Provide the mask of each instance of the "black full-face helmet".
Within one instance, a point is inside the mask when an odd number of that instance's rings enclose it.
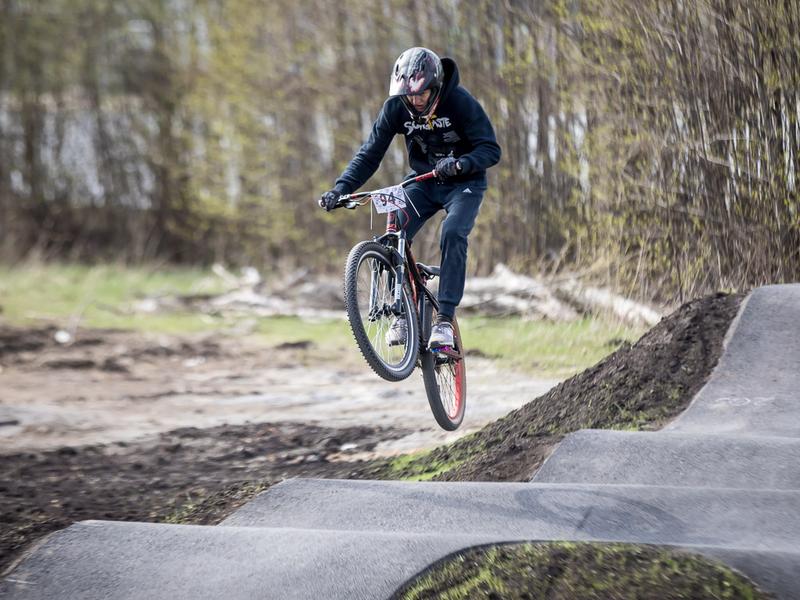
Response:
[[[395,62],[390,80],[389,97],[399,96],[413,119],[418,122],[424,122],[432,117],[440,98],[444,77],[441,59],[429,49],[421,47],[414,47],[403,52]],[[431,90],[430,98],[424,108],[420,112],[409,102],[406,96],[423,94],[426,90]]]

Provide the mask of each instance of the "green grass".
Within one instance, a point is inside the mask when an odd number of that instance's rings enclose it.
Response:
[[[400,455],[391,459],[386,459],[386,464],[380,466],[387,470],[384,478],[408,481],[428,481],[440,474],[457,466],[458,462],[453,460],[441,461],[429,461],[429,451],[420,451],[413,453]]]
[[[554,542],[501,545],[471,549],[444,560],[410,583],[398,597],[407,600],[437,599],[442,600],[491,599],[496,598],[513,599],[579,598],[589,600],[656,598],[673,599],[688,598],[725,600],[753,600],[769,598],[746,578],[718,562],[672,549],[644,545],[589,543]]]
[[[91,267],[82,265],[32,264],[16,268],[0,267],[0,304],[6,321],[18,324],[32,324],[48,321],[65,324],[77,323],[82,326],[145,330],[169,333],[188,333],[216,329],[220,324],[210,317],[186,312],[152,313],[140,313],[132,310],[133,303],[146,297],[186,294],[217,293],[225,290],[221,280],[208,271],[196,269],[165,267],[138,268],[109,265]]]
[[[311,321],[293,317],[257,318],[251,328],[246,322],[255,321],[249,317],[225,317],[182,310],[167,310],[150,313],[135,310],[136,303],[146,298],[201,294],[216,294],[226,291],[226,284],[209,270],[173,267],[130,267],[115,265],[90,266],[36,263],[14,268],[0,267],[0,315],[6,322],[19,325],[36,325],[44,322],[89,328],[112,328],[156,333],[185,334],[249,330],[260,340],[269,344],[314,340],[319,345],[345,348],[351,339],[345,320],[326,319]]]
[[[288,343],[312,340],[318,345],[322,344],[344,348],[352,348],[353,353],[357,353],[348,322],[344,319],[327,319],[311,320],[294,317],[273,317],[265,319],[260,319],[256,332],[259,338],[271,344]]]
[[[607,320],[592,318],[584,318],[571,323],[556,323],[544,321],[524,321],[518,318],[472,318],[459,319],[466,348],[478,349],[487,355],[501,357],[508,365],[521,370],[559,377],[567,377],[597,362],[616,349],[624,341],[633,342],[645,332],[645,328],[634,328]]]
[[[33,263],[13,268],[0,267],[0,315],[8,323],[26,325],[57,323],[65,327],[112,328],[171,334],[231,332],[241,336],[242,329],[271,345],[311,340],[319,348],[344,352],[347,358],[360,359],[346,321],[334,319],[309,320],[293,317],[252,318],[209,315],[183,310],[168,310],[151,313],[134,310],[136,302],[145,298],[195,294],[213,294],[225,291],[225,282],[208,270],[167,266],[128,267],[119,265],[86,266],[82,265]],[[643,331],[600,319],[584,319],[571,323],[560,323],[524,321],[518,318],[491,318],[463,317],[461,325],[466,347],[500,360],[508,366],[530,372],[542,377],[567,377],[594,363],[617,348],[620,343],[638,338]]]

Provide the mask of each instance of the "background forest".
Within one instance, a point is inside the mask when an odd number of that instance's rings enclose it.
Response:
[[[391,64],[404,48],[421,44],[458,61],[463,83],[483,104],[494,123],[505,156],[490,173],[490,187],[471,244],[471,271],[484,274],[500,261],[524,272],[579,270],[635,297],[670,301],[709,291],[800,279],[800,223],[798,191],[800,164],[800,2],[796,0],[648,0],[450,1],[276,0],[50,0],[46,1],[0,0],[0,253],[6,262],[30,255],[69,260],[249,264],[265,269],[303,265],[318,270],[339,269],[351,243],[370,234],[369,211],[325,214],[314,201],[331,184],[364,139],[386,95]],[[406,173],[406,156],[399,137],[372,184],[389,184]],[[420,256],[430,256],[438,233],[430,226]]]

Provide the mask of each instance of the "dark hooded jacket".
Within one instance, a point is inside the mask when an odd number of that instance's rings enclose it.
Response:
[[[400,97],[389,98],[384,104],[374,124],[368,140],[359,150],[336,182],[335,189],[341,193],[352,193],[363,185],[376,171],[395,134],[404,135],[413,174],[418,175],[432,170],[439,159],[451,155],[460,159],[462,173],[452,180],[457,181],[485,179],[485,170],[499,161],[501,153],[492,125],[480,104],[466,89],[459,85],[459,72],[454,59],[442,58],[444,80],[442,94],[433,119],[424,124],[416,123],[411,117]]]

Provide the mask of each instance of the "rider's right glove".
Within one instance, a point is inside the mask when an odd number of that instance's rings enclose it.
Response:
[[[444,181],[457,175],[461,172],[462,167],[458,159],[450,156],[439,159],[435,166],[435,170],[440,181]]]
[[[339,199],[342,194],[335,190],[331,190],[322,194],[318,202],[321,207],[326,209],[326,211],[330,211],[334,209]]]

